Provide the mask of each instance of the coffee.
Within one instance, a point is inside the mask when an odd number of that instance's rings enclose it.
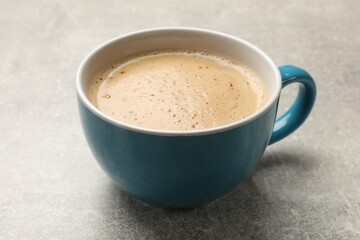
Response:
[[[102,112],[115,119],[133,125],[146,128],[164,130],[192,130],[216,127],[237,121],[254,113],[263,106],[267,98],[267,93],[263,82],[257,74],[249,67],[233,59],[203,52],[193,51],[154,51],[132,56],[112,65],[102,73],[95,77],[88,91],[88,96],[91,102]]]

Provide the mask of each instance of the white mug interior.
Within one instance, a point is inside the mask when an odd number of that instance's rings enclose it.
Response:
[[[94,50],[83,60],[78,70],[76,83],[78,97],[87,108],[99,117],[108,122],[117,126],[130,130],[149,134],[177,136],[186,135],[200,135],[213,133],[233,128],[244,124],[260,116],[277,101],[281,88],[281,79],[279,71],[277,67],[269,57],[262,50],[246,41],[236,37],[223,33],[209,30],[192,28],[158,28],[139,31],[120,36],[105,43]],[[263,80],[268,92],[268,98],[263,107],[253,114],[245,118],[229,124],[212,128],[187,131],[174,131],[149,129],[135,126],[119,121],[108,116],[103,113],[92,104],[87,97],[87,90],[94,76],[107,68],[112,64],[130,55],[151,50],[160,50],[162,49],[166,50],[173,49],[182,49],[203,51],[228,56],[235,59],[252,68]]]

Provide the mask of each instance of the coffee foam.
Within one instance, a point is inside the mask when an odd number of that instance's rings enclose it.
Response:
[[[266,100],[266,92],[264,84],[257,74],[250,68],[232,59],[198,51],[155,51],[132,56],[112,66],[94,78],[89,90],[88,95],[91,102],[104,113],[120,121],[130,124],[147,128],[167,130],[190,130],[210,128],[227,124],[244,118],[252,114],[262,107]]]

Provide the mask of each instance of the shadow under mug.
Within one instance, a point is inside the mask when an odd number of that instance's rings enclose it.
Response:
[[[78,70],[76,84],[79,110],[82,126],[91,151],[102,168],[121,189],[141,200],[156,206],[168,208],[188,208],[197,206],[220,197],[234,188],[251,173],[261,158],[267,146],[287,136],[302,124],[310,113],[316,98],[316,87],[314,81],[306,71],[294,66],[283,66],[278,68],[264,52],[255,46],[239,38],[222,33],[203,29],[185,28],[161,28],[140,31],[124,35],[111,40],[92,51],[83,61]],[[166,131],[142,128],[118,121],[106,115],[93,106],[86,95],[89,84],[95,75],[123,57],[133,54],[154,49],[184,49],[204,51],[222,54],[236,59],[254,69],[264,81],[269,94],[269,100],[260,110],[248,117],[230,124],[208,129],[188,131]],[[287,112],[277,119],[276,114],[281,88],[292,83],[299,83],[299,90],[296,100]]]

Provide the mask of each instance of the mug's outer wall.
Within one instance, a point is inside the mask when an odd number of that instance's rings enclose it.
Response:
[[[207,135],[193,136],[163,136],[151,135],[127,130],[111,124],[100,118],[90,111],[78,98],[79,109],[82,126],[91,151],[100,165],[116,184],[123,190],[143,201],[159,207],[172,208],[187,208],[194,207],[213,200],[230,191],[251,173],[262,156],[269,141],[274,125],[277,105],[277,101],[262,115],[250,122],[232,129]]]

